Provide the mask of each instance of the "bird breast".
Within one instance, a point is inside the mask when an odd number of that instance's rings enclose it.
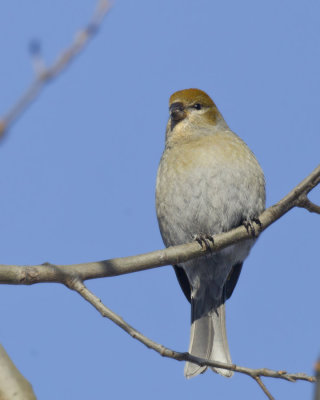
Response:
[[[190,242],[196,234],[215,234],[227,231],[240,224],[243,220],[258,216],[264,208],[265,198],[263,173],[255,157],[243,141],[231,131],[225,131],[182,142],[166,148],[161,159],[158,171],[156,190],[156,206],[160,229],[164,242],[168,246]]]

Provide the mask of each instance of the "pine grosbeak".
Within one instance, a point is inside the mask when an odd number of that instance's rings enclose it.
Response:
[[[196,235],[201,238],[227,231],[244,223],[254,220],[265,209],[265,183],[263,173],[254,155],[243,141],[231,131],[214,103],[206,93],[197,89],[186,89],[174,93],[170,98],[170,117],[167,125],[165,149],[159,165],[156,188],[156,210],[162,238],[166,246],[178,245],[192,241]],[[230,246],[218,252],[174,266],[176,274],[183,292],[191,303],[191,333],[189,353],[203,358],[227,363],[231,363],[225,324],[225,302],[231,295],[238,280],[244,260],[247,256],[256,239],[253,238]],[[184,371],[186,377],[193,377],[205,371],[206,367],[187,362]],[[213,367],[214,371],[226,376],[231,376],[233,372]]]

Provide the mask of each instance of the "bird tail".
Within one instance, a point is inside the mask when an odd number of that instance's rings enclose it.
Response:
[[[195,356],[213,361],[217,361],[231,364],[231,359],[226,335],[225,312],[225,305],[221,304],[213,313],[212,315],[204,315],[197,319],[193,320],[191,327],[191,333],[189,349],[189,353]],[[202,373],[208,368],[205,366],[200,366],[186,361],[184,372],[184,375],[188,378],[194,377],[201,373]],[[212,368],[212,370],[224,376],[229,377],[233,375],[232,371],[219,368]]]

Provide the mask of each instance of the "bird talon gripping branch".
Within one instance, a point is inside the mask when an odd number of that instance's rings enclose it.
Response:
[[[213,240],[212,236],[230,230],[242,220],[247,229],[255,237],[256,232],[252,222],[246,220],[248,215],[260,215],[265,206],[265,189],[263,173],[256,159],[245,143],[231,131],[214,103],[206,93],[197,89],[187,89],[175,93],[171,96],[169,106],[170,115],[166,132],[166,146],[159,165],[156,190],[156,208],[161,234],[166,247],[189,242],[193,236],[201,245],[211,249]],[[191,303],[191,329],[189,353],[198,357],[231,364],[225,324],[225,301],[231,296],[240,274],[243,263],[255,241],[255,239],[240,242],[214,253],[207,253],[205,257],[194,259],[174,266],[177,277],[184,294]],[[185,376],[189,378],[204,372],[207,367],[187,362],[185,368]],[[228,377],[232,376],[233,371],[213,367],[214,371]]]
[[[261,232],[262,225],[261,220],[260,222],[259,218],[254,218],[250,219],[244,220],[242,224],[243,224],[246,229],[248,234],[252,236],[253,238],[258,237],[259,233],[260,230]],[[257,224],[258,225],[258,229],[259,231],[257,232],[253,223],[253,222]]]
[[[212,247],[214,244],[214,239],[212,235],[202,233],[200,234],[194,235],[194,240],[198,242],[200,246],[206,250],[211,250],[212,252]]]
[[[254,225],[253,225],[251,220],[244,220],[243,223],[244,227],[245,227],[247,232],[250,236],[255,237],[256,235],[256,234],[255,230]]]
[[[258,217],[254,217],[253,219],[252,217],[252,221],[256,223],[259,227],[260,232],[262,229],[262,224],[259,218]]]

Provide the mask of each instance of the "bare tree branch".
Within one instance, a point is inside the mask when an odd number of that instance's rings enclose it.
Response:
[[[299,380],[315,382],[315,378],[302,373],[288,373],[284,371],[277,371],[264,368],[255,369],[198,358],[188,353],[177,352],[155,342],[148,338],[128,324],[119,316],[109,309],[92,293],[83,284],[83,280],[124,274],[171,264],[177,264],[204,255],[207,251],[216,252],[234,243],[250,238],[252,236],[243,225],[228,232],[214,236],[214,243],[210,249],[204,248],[196,242],[174,247],[141,255],[90,263],[70,265],[53,265],[48,263],[38,266],[16,266],[0,265],[0,283],[7,284],[23,284],[28,285],[41,282],[59,282],[76,291],[99,311],[101,315],[110,319],[126,332],[149,348],[154,350],[163,356],[180,361],[188,361],[199,365],[226,369],[248,375],[256,381],[269,399],[274,399],[260,378],[263,376],[282,379],[292,382]],[[274,222],[294,207],[302,207],[312,212],[319,213],[316,205],[310,206],[307,195],[320,181],[320,165],[298,185],[286,196],[277,203],[264,211],[259,217],[258,223],[253,221],[254,231],[259,234]]]
[[[262,381],[260,377],[256,377],[254,378],[257,383],[258,383],[260,387],[266,395],[267,396],[269,400],[275,400],[275,399],[268,390],[265,385]]]
[[[43,282],[54,282],[67,284],[68,280],[72,280],[75,276],[82,281],[96,278],[116,276],[172,264],[174,265],[203,255],[208,252],[216,252],[234,243],[250,238],[251,236],[243,225],[228,232],[214,236],[214,243],[210,249],[203,248],[199,243],[195,241],[187,244],[170,247],[166,249],[129,257],[117,258],[97,262],[69,265],[55,265],[48,263],[42,265],[32,266],[0,265],[0,283],[5,284],[18,284],[28,285]],[[302,207],[301,201],[320,181],[320,164],[315,170],[291,191],[290,193],[277,203],[264,211],[259,218],[261,225],[254,223],[255,231],[258,235],[295,206]]]
[[[312,213],[316,213],[320,214],[320,207],[309,200],[306,194],[302,194],[297,200],[296,205],[299,207],[307,209],[308,211]]]
[[[203,359],[192,355],[186,352],[183,353],[172,350],[164,346],[149,339],[126,322],[118,315],[104,305],[101,300],[96,296],[85,286],[81,280],[76,278],[68,282],[68,287],[77,292],[87,301],[104,317],[109,319],[134,338],[149,348],[154,350],[164,357],[171,358],[180,361],[188,361],[203,366],[221,368],[234,371],[240,373],[245,374],[256,380],[266,394],[269,393],[265,386],[260,379],[261,376],[281,379],[293,382],[300,380],[311,382],[315,382],[315,377],[307,375],[303,373],[288,373],[285,371],[277,371],[265,368],[257,369],[253,369],[232,364],[228,364],[220,362]],[[274,398],[270,395],[270,399]]]
[[[6,352],[2,345],[0,345],[0,399],[3,400],[35,400],[36,398],[31,385],[18,370]]]
[[[85,28],[78,32],[72,44],[64,51],[60,55],[52,65],[46,68],[44,67],[38,70],[35,79],[12,107],[0,120],[0,139],[12,124],[35,99],[39,95],[45,84],[58,76],[74,59],[85,47],[89,41],[97,32],[105,16],[110,9],[110,3],[106,0],[99,0],[95,12]]]
[[[140,255],[81,264],[69,265],[55,265],[48,263],[36,266],[0,265],[0,284],[19,284],[28,285],[43,282],[51,282],[62,283],[79,294],[87,301],[104,317],[108,318],[134,338],[163,356],[180,361],[188,361],[203,366],[221,368],[248,375],[256,381],[269,400],[275,400],[262,381],[261,377],[268,377],[281,379],[293,382],[300,380],[311,382],[317,382],[316,386],[315,399],[320,400],[320,361],[316,366],[316,378],[302,373],[290,373],[263,368],[256,369],[199,358],[185,352],[177,352],[151,340],[124,321],[121,317],[105,306],[98,297],[88,290],[82,281],[90,279],[115,276],[182,262],[202,256],[208,252],[216,252],[232,244],[251,238],[252,232],[256,232],[256,236],[294,207],[304,208],[310,212],[320,214],[320,207],[309,200],[308,193],[320,183],[320,165],[313,172],[280,201],[263,212],[257,222],[252,221],[254,230],[250,233],[243,225],[237,228],[225,233],[214,236],[214,242],[210,249],[204,248],[197,242],[190,243]],[[86,27],[77,34],[73,42],[56,60],[51,66],[45,67],[43,63],[36,65],[36,76],[31,84],[7,113],[0,120],[0,138],[35,99],[47,83],[58,76],[75,58],[85,47],[89,41],[95,35],[110,7],[109,0],[99,0],[96,10]],[[12,362],[2,346],[0,344],[0,398],[4,400],[13,398],[32,400],[36,399],[31,385],[20,373]]]

